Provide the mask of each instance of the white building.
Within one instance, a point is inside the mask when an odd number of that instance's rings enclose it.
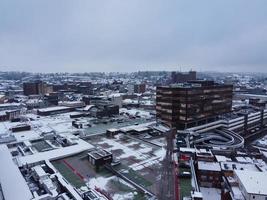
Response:
[[[75,108],[80,108],[85,106],[85,103],[81,101],[62,101],[58,103],[59,106],[63,106]]]
[[[133,94],[134,92],[134,84],[131,84],[127,85],[128,94]]]
[[[236,178],[239,185],[239,187],[243,195],[246,200],[267,200],[267,187],[266,183],[267,177],[267,172],[249,171],[239,170],[235,170],[234,173]]]
[[[123,99],[122,96],[117,95],[113,95],[112,97],[111,95],[111,103],[115,105],[118,105],[120,109],[122,106]]]

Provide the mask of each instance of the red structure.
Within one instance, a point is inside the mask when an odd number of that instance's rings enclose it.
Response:
[[[179,191],[178,182],[179,184],[178,178],[176,172],[177,168],[175,165],[174,157],[173,153],[174,149],[174,145],[173,142],[175,137],[176,131],[176,129],[172,129],[166,133],[167,146],[166,149],[166,155],[163,161],[161,176],[161,182],[159,188],[158,200],[167,200],[165,199],[171,200],[179,200]]]
[[[175,200],[179,200],[180,198],[180,188],[179,190],[180,186],[179,188],[180,184],[178,176],[179,178],[178,174],[179,176],[179,167],[178,163],[174,163],[174,167],[175,173],[174,172],[175,180]]]
[[[64,164],[65,164],[77,175],[80,179],[84,181],[86,179],[74,168],[65,160],[63,160]]]

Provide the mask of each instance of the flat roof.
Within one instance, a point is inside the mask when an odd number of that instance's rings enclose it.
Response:
[[[243,96],[252,97],[265,98],[267,98],[267,95],[251,94],[247,93],[236,93],[235,95]]]
[[[253,160],[249,157],[244,157],[238,156],[240,157],[236,157],[236,160],[241,163],[253,163]]]
[[[204,187],[200,187],[200,190],[202,194],[204,200],[205,199],[213,200],[217,200],[221,199],[221,190],[217,188],[210,188]]]
[[[112,132],[116,132],[120,130],[116,128],[111,128],[106,131]]]
[[[133,130],[138,132],[148,130],[150,129],[146,126],[149,126],[155,123],[153,120],[152,122],[144,123],[137,125],[132,125],[121,128],[120,127],[120,131],[125,132],[131,131]]]
[[[70,107],[64,106],[53,106],[55,107],[50,107],[46,108],[38,109],[39,112],[44,112],[57,111],[66,109],[70,109]]]
[[[0,107],[4,107],[17,106],[17,107],[23,105],[20,103],[3,103],[5,104],[0,104]]]
[[[157,122],[155,121],[149,120],[150,124],[145,125],[149,121],[144,118],[138,118],[136,119],[128,120],[121,123],[115,122],[109,122],[106,124],[102,124],[102,123],[95,125],[91,127],[89,127],[84,130],[87,135],[97,134],[101,133],[105,134],[108,129],[113,128],[120,129],[118,130],[122,131],[121,128],[125,128],[129,126],[136,126],[135,123],[144,124],[144,126],[148,126]],[[124,130],[128,130],[128,127],[127,129]]]
[[[15,199],[24,200],[28,200],[33,198],[28,186],[24,178],[18,168],[15,164],[12,159],[12,157],[6,145],[0,145],[0,164],[1,162],[0,169],[0,181],[4,197],[5,200],[17,200]]]
[[[111,153],[103,149],[96,149],[92,151],[87,154],[89,155],[95,158],[95,159],[99,159],[99,158],[112,155]]]
[[[219,162],[232,161],[232,159],[228,157],[220,155],[215,155],[217,161]]]
[[[224,162],[220,162],[220,163],[222,170],[229,171],[237,170],[252,171],[259,171],[259,170],[256,166],[255,164],[251,163],[244,163],[229,161],[231,162],[226,161]]]
[[[196,151],[196,149],[194,148],[190,148],[180,147],[180,152],[181,152],[185,153],[183,152],[187,153],[190,152],[191,153],[195,153]]]
[[[267,189],[266,184],[267,176],[267,172],[246,171],[243,170],[235,170],[235,174],[238,178],[242,184],[245,189],[247,193],[252,194],[263,195],[267,195]]]
[[[92,108],[97,106],[94,105],[88,105],[84,107],[83,109],[84,111],[88,111]]]
[[[45,160],[54,160],[58,159],[72,155],[88,150],[93,148],[93,146],[85,141],[81,139],[80,138],[77,142],[77,144],[61,148],[43,152],[36,153],[31,155],[23,156],[18,158],[18,161],[20,165],[29,164]]]
[[[220,88],[227,87],[232,87],[232,85],[227,84],[223,84],[212,81],[202,80],[198,80],[194,81],[190,81],[182,83],[179,83],[171,84],[167,86],[160,86],[156,87],[162,89],[160,88],[181,89],[186,89],[205,88],[211,88],[222,87]]]
[[[43,169],[40,165],[38,165],[32,168],[36,173],[37,173],[39,177],[46,176],[47,175]]]
[[[214,171],[221,171],[221,168],[219,163],[217,162],[212,162],[198,161],[198,168],[199,170]]]

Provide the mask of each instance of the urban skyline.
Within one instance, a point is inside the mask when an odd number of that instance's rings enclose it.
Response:
[[[267,16],[267,0],[226,0],[222,1],[206,0],[56,0],[0,0],[0,200],[267,200]]]

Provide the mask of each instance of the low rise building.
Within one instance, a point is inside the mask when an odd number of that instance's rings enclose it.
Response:
[[[110,164],[112,161],[113,160],[112,153],[109,152],[103,149],[94,149],[94,150],[89,152],[88,154],[88,158],[90,163],[97,168],[106,164]]]
[[[267,188],[266,186],[267,172],[243,171],[245,170],[235,170],[235,176],[239,185],[239,187],[242,193],[246,200],[266,200],[267,198]]]
[[[75,110],[76,109],[72,107],[62,106],[54,106],[56,107],[51,107],[39,109],[37,110],[37,114],[42,116],[46,116],[62,113],[70,112]]]
[[[197,166],[198,171],[197,172],[197,178],[200,184],[200,186],[207,187],[211,187],[220,188],[221,186],[222,178],[221,173],[221,169],[220,164],[216,162],[212,162],[198,161]]]

